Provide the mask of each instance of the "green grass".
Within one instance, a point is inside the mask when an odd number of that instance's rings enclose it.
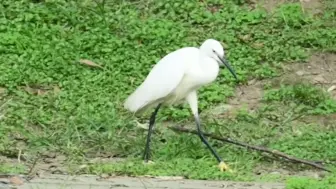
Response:
[[[15,1],[4,0],[0,6],[0,102],[0,115],[4,115],[0,123],[0,155],[15,158],[19,147],[30,156],[41,150],[55,151],[67,155],[69,163],[85,163],[86,156],[102,154],[128,158],[125,163],[113,164],[95,164],[88,167],[84,172],[95,173],[109,172],[123,174],[183,175],[189,178],[243,180],[251,180],[256,179],[253,171],[260,165],[272,165],[273,161],[253,152],[227,145],[220,147],[220,143],[211,141],[220,154],[237,172],[221,174],[217,170],[215,160],[197,137],[185,134],[177,134],[162,127],[153,137],[153,160],[158,163],[151,167],[145,167],[140,163],[144,147],[145,132],[137,128],[134,123],[135,118],[123,109],[123,101],[144,79],[152,66],[167,53],[184,46],[198,46],[207,38],[216,38],[224,44],[227,56],[237,73],[241,85],[252,78],[267,79],[279,75],[279,69],[284,63],[306,61],[312,51],[336,53],[336,26],[331,24],[335,18],[335,10],[330,6],[320,15],[314,16],[303,12],[299,3],[284,4],[270,13],[261,8],[253,9],[246,4],[227,0],[186,1],[178,0],[152,1],[148,0],[130,1],[65,1],[59,0],[31,1],[27,0]],[[313,113],[327,115],[336,111],[335,103],[330,97],[310,94],[294,86],[278,90],[273,89],[265,96],[266,100],[261,108],[255,113],[240,111],[236,119],[230,120],[217,119],[208,116],[202,118],[208,132],[218,133],[256,144],[266,145],[299,157],[328,160],[336,156],[335,126],[326,128],[320,125],[302,123],[298,125],[292,123],[295,117],[304,113],[306,107]],[[201,89],[199,93],[200,109],[205,110],[225,101],[232,96],[237,85],[228,71],[224,69],[214,84]],[[186,123],[193,120],[187,106],[165,108],[159,115],[158,127],[163,120]],[[101,65],[103,69],[91,68],[79,63],[79,59],[89,59]],[[312,102],[301,109],[285,105],[303,102]],[[25,146],[17,147],[19,138],[25,140]],[[303,168],[291,164],[293,172]],[[309,91],[319,93],[317,89],[308,86]],[[285,166],[281,163],[274,168]],[[328,164],[332,169],[335,165]]]
[[[335,175],[334,177],[328,177],[322,180],[313,179],[301,178],[292,178],[287,181],[286,189],[331,189],[336,188],[336,179]]]
[[[331,95],[320,88],[316,87],[311,84],[305,84],[302,83],[289,86],[284,85],[280,89],[276,89],[270,90],[266,92],[264,100],[269,103],[276,101],[280,101],[288,104],[292,103],[291,105],[296,107],[301,106],[301,111],[305,111],[305,113],[312,114],[325,114],[336,113],[336,101],[332,99]]]
[[[0,172],[3,173],[19,174],[23,174],[26,173],[27,166],[26,168],[24,165],[20,164],[15,164],[17,165],[6,163],[5,164],[1,164],[0,168]]]

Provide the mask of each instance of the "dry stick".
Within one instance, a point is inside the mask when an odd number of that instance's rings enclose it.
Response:
[[[33,172],[35,167],[37,163],[40,158],[40,154],[38,152],[37,158],[36,156],[27,174],[26,180],[29,181],[33,179],[36,175],[36,174],[37,173]]]
[[[258,151],[264,152],[284,158],[293,162],[302,163],[320,169],[330,172],[332,171],[318,164],[307,160],[299,159],[295,157],[293,157],[282,152],[276,150],[272,150],[264,147],[259,146],[255,146],[245,143],[233,140],[229,138],[223,138],[212,134],[206,133],[204,133],[205,136],[221,141],[226,142],[251,149]],[[178,127],[167,127],[170,129],[174,131],[176,131],[186,133],[198,134],[196,130],[191,130],[186,128]]]

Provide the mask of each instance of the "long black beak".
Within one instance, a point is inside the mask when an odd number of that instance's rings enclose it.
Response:
[[[237,76],[235,72],[229,63],[226,59],[222,58],[221,57],[217,55],[220,60],[221,61],[224,66],[225,64],[225,67],[227,67],[231,73],[235,78],[237,80],[238,80]]]

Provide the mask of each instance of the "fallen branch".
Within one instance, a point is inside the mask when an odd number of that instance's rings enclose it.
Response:
[[[233,144],[244,147],[248,149],[250,149],[254,150],[271,154],[275,156],[278,156],[293,162],[305,164],[323,170],[330,172],[332,171],[326,168],[321,165],[314,162],[302,159],[296,158],[279,151],[270,149],[264,147],[258,146],[254,146],[246,143],[233,140],[229,138],[225,138],[217,136],[212,134],[206,133],[204,133],[205,136],[221,141]],[[185,133],[198,134],[196,130],[186,129],[188,128],[176,127],[167,127],[172,130]]]

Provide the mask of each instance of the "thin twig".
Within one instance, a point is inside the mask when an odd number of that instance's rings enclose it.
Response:
[[[29,181],[33,179],[36,175],[36,172],[34,172],[34,169],[37,163],[40,158],[41,157],[39,153],[38,153],[33,162],[27,174],[26,180]]]
[[[332,171],[326,168],[321,165],[314,162],[302,159],[301,159],[291,156],[279,151],[270,149],[263,147],[259,146],[255,146],[242,142],[241,142],[227,138],[220,137],[212,134],[206,133],[204,133],[205,136],[221,141],[233,144],[244,147],[248,149],[250,149],[258,151],[267,153],[284,158],[293,162],[305,164],[323,170],[330,172]],[[176,127],[167,127],[172,130],[185,133],[198,134],[196,130],[186,129],[188,128]]]

